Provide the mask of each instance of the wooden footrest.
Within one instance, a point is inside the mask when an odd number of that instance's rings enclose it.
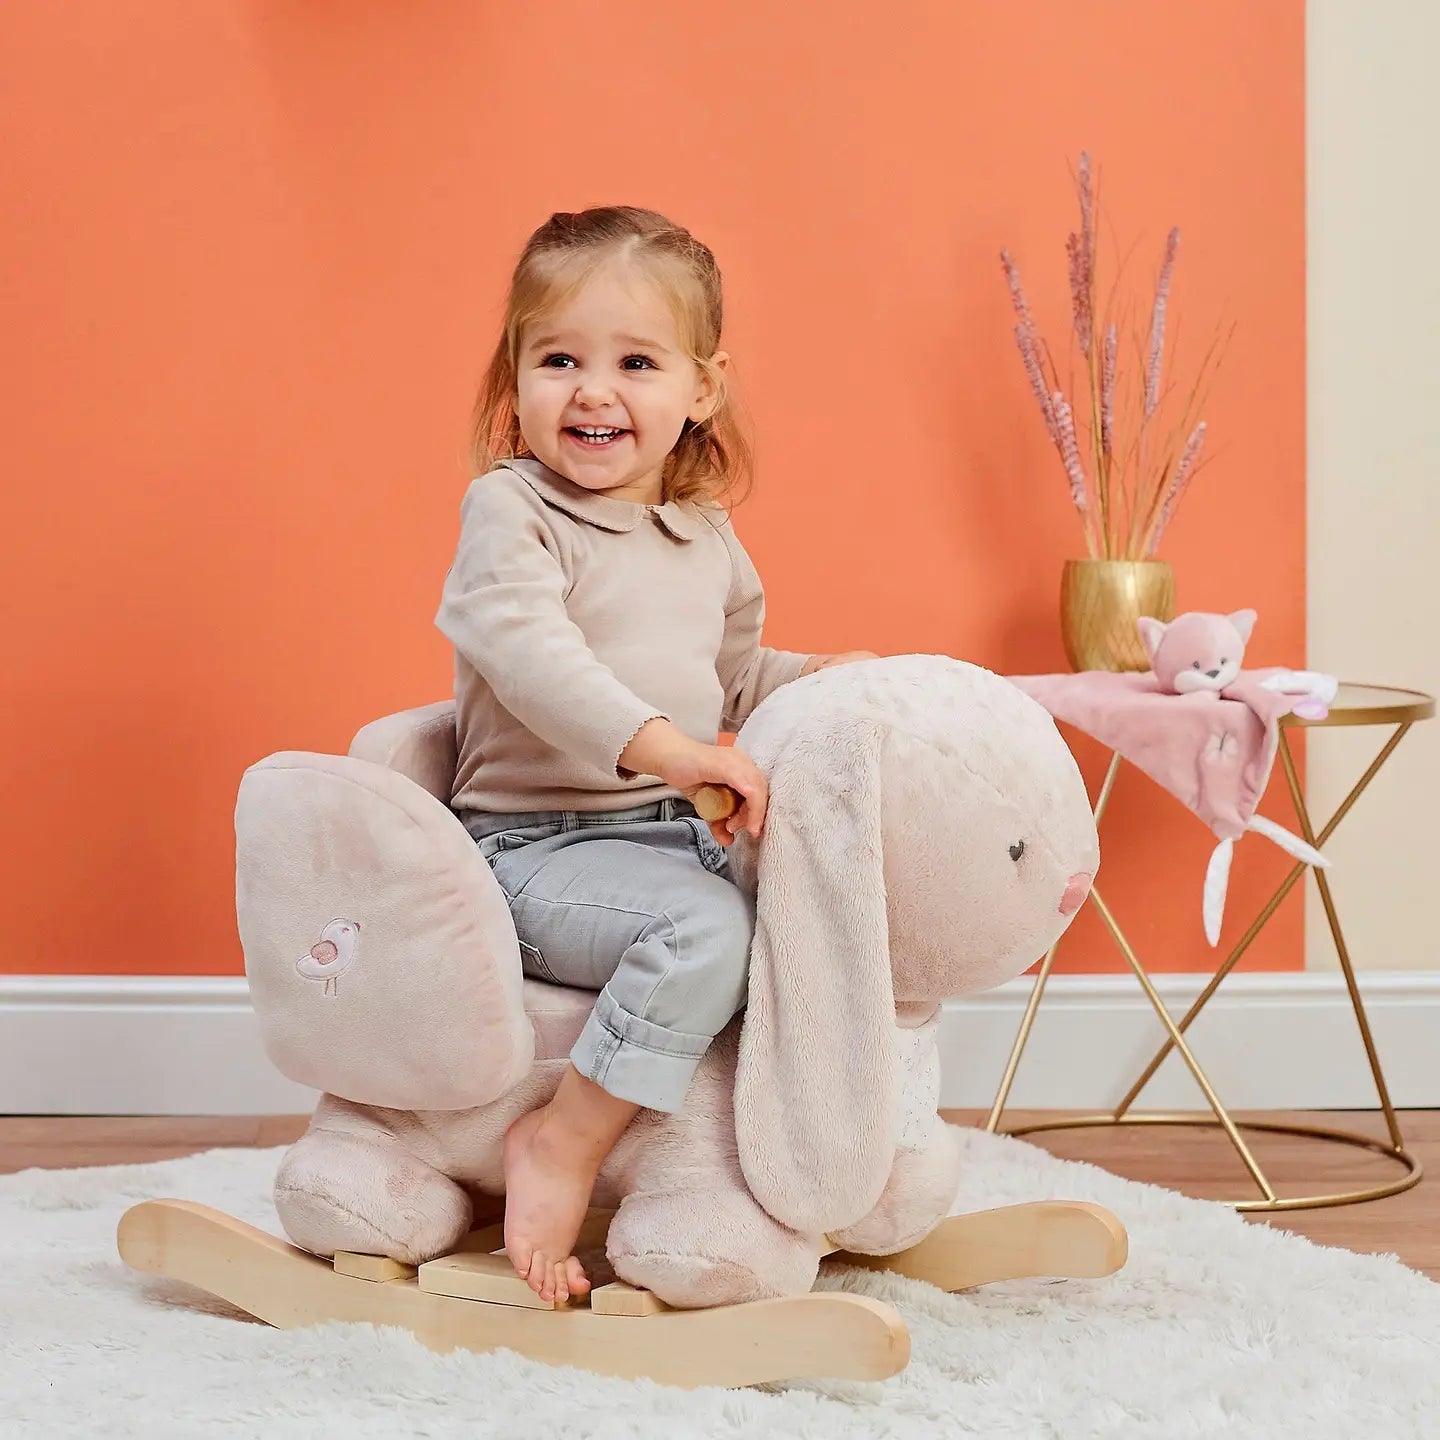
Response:
[[[396,1280],[414,1278],[418,1268],[384,1256],[354,1252],[336,1251],[333,1262],[336,1273],[378,1283],[385,1283]]]
[[[595,1313],[608,1315],[642,1317],[667,1313],[671,1308],[650,1291],[617,1281],[597,1288],[590,1293],[590,1307]]]
[[[557,1309],[555,1300],[542,1299],[516,1272],[508,1255],[502,1251],[492,1254],[458,1253],[431,1260],[418,1268],[419,1287],[428,1293],[531,1309],[552,1310]]]
[[[558,1302],[541,1298],[516,1272],[503,1247],[503,1224],[491,1224],[466,1235],[457,1250],[416,1267],[382,1256],[337,1250],[333,1264],[337,1274],[378,1283],[414,1279],[426,1293],[528,1309],[555,1310]],[[618,1281],[593,1288],[586,1296],[572,1297],[563,1308],[589,1307],[597,1314],[638,1317],[662,1314],[671,1308],[651,1292]],[[614,1210],[596,1209],[587,1216],[574,1248],[602,1248]]]
[[[571,1297],[564,1307],[557,1307],[557,1301],[542,1299],[515,1271],[509,1257],[502,1251],[492,1254],[459,1253],[436,1259],[418,1267],[419,1287],[429,1293],[532,1309],[548,1310],[589,1306],[596,1314],[642,1317],[664,1313],[671,1308],[649,1291],[617,1281],[593,1289],[585,1296]]]

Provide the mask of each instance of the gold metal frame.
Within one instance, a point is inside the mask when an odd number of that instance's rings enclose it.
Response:
[[[1263,1198],[1221,1201],[1243,1212],[1269,1212],[1340,1206],[1394,1195],[1417,1184],[1424,1174],[1419,1160],[1406,1149],[1383,1073],[1325,870],[1316,870],[1315,876],[1389,1134],[1389,1144],[1351,1131],[1308,1125],[1235,1121],[1218,1097],[1183,1036],[1309,866],[1298,861],[1178,1023],[1171,1016],[1097,887],[1089,896],[1169,1036],[1112,1112],[1029,1124],[1002,1131],[999,1123],[1060,945],[1053,946],[1041,964],[985,1130],[1019,1136],[1046,1131],[1130,1124],[1223,1128]],[[1324,845],[1415,722],[1435,715],[1435,701],[1427,695],[1381,687],[1345,687],[1325,721],[1305,722],[1289,716],[1280,728],[1279,753],[1303,838],[1318,849]],[[1291,1197],[1279,1197],[1241,1134],[1242,1130],[1290,1134],[1362,1148],[1403,1164],[1407,1173],[1391,1182],[1356,1190]],[[1288,740],[1288,729],[1394,723],[1397,728],[1319,834],[1314,831]],[[1131,1107],[1172,1049],[1177,1048],[1208,1102],[1214,1117],[1170,1113],[1130,1114]],[[1094,810],[1097,826],[1108,804],[1122,757],[1113,753]]]

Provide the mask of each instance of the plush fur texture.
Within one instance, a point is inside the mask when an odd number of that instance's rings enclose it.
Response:
[[[754,712],[738,739],[768,776],[772,799],[763,839],[736,841],[734,872],[757,906],[748,1007],[708,1050],[678,1115],[641,1112],[602,1168],[594,1202],[619,1206],[607,1247],[615,1273],[678,1306],[706,1306],[810,1289],[827,1233],[856,1249],[887,1254],[917,1241],[944,1215],[958,1178],[955,1145],[935,1115],[936,1074],[932,1019],[942,999],[1007,981],[1044,953],[1070,923],[1061,901],[1093,879],[1100,854],[1080,771],[1044,709],[998,676],[944,656],[908,656],[832,668],[782,687]],[[326,757],[349,784],[313,785],[313,770],[289,755],[248,772],[236,815],[242,936],[258,1009],[277,1065],[301,1066],[327,1090],[307,1133],[282,1161],[274,1195],[282,1224],[297,1244],[323,1256],[347,1248],[418,1262],[451,1249],[470,1224],[475,1196],[502,1194],[501,1146],[508,1124],[552,1095],[590,1003],[584,994],[520,981],[514,933],[489,871],[446,806],[373,758]],[[360,927],[363,950],[329,994],[295,967],[296,942],[341,906]],[[383,852],[393,840],[404,865],[372,867],[360,889],[346,869],[354,826]],[[433,785],[436,762],[397,716],[386,731]],[[474,1101],[427,1104],[417,1093],[452,1094],[458,1062]],[[300,856],[313,862],[307,886],[287,880]],[[405,1102],[377,1095],[379,1075]],[[491,1014],[477,1013],[479,995],[495,996]]]
[[[741,840],[734,863],[740,883],[757,894],[747,1020],[742,1030],[735,1093],[739,1152],[749,1187],[769,1213],[794,1227],[836,1228],[854,1223],[879,1201],[893,1165],[895,1002],[934,1008],[944,998],[994,986],[1027,968],[1066,927],[1057,909],[1071,875],[1095,875],[1099,848],[1079,772],[1043,709],[990,673],[938,657],[899,657],[818,673],[778,691],[749,721],[738,741],[765,771],[771,787],[771,816],[761,843]]]

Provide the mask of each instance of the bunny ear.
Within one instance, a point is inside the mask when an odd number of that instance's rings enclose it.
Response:
[[[1137,629],[1148,654],[1153,664],[1154,657],[1167,628],[1165,623],[1148,616],[1139,616],[1137,620]]]
[[[857,718],[832,727],[812,744],[790,747],[770,773],[771,796],[765,831],[757,847],[756,925],[750,964],[748,1003],[740,1036],[734,1099],[740,1164],[752,1194],[773,1219],[808,1234],[838,1229],[870,1212],[884,1189],[895,1156],[895,1009],[883,869],[880,764],[883,736],[878,724]]]
[[[1227,618],[1241,636],[1243,642],[1248,645],[1255,625],[1258,618],[1258,612],[1253,609],[1244,609],[1231,613]]]

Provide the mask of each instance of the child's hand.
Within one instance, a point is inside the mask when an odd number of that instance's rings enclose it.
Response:
[[[749,755],[735,747],[711,746],[692,741],[664,756],[655,774],[693,800],[696,793],[707,784],[728,786],[744,797],[741,807],[726,820],[710,822],[711,833],[721,845],[729,846],[742,828],[758,839],[762,831],[768,799],[768,786],[765,778]]]
[[[802,677],[832,666],[880,658],[875,652],[863,651],[852,651],[831,655],[816,655],[807,660],[800,673]]]
[[[758,839],[761,833],[768,801],[768,782],[748,754],[733,747],[706,744],[692,739],[666,718],[656,716],[643,724],[621,754],[619,763],[631,772],[656,776],[691,799],[706,785],[726,785],[744,797],[741,807],[726,820],[709,822],[713,837],[722,845],[728,845],[742,828]]]

